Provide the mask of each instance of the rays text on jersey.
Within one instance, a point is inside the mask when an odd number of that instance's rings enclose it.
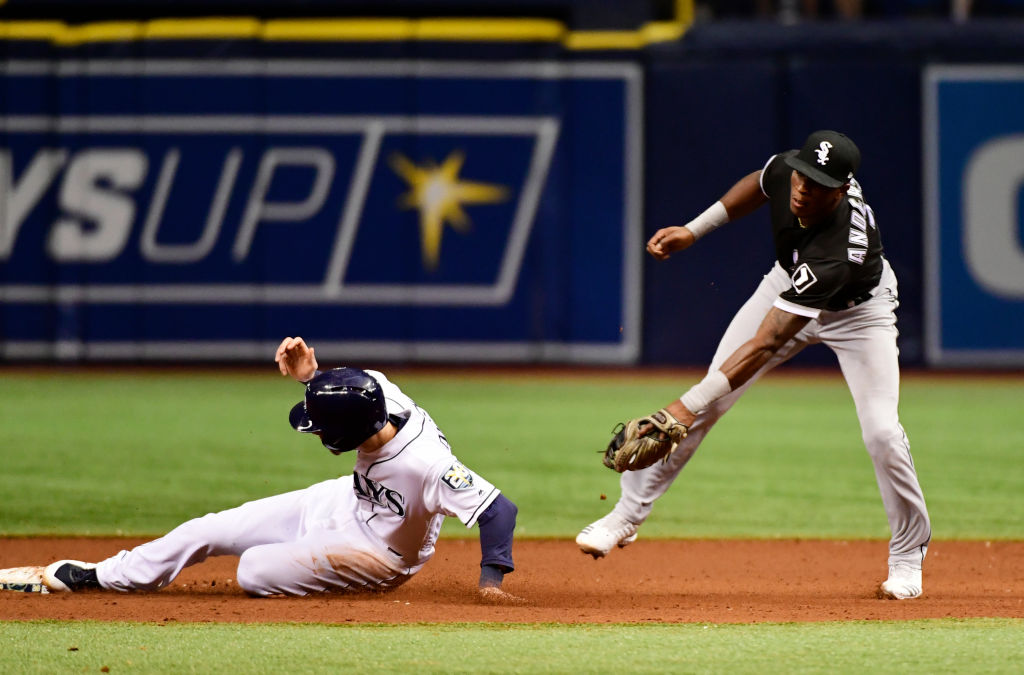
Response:
[[[353,472],[353,488],[357,498],[388,509],[400,517],[405,515],[405,497],[398,492],[372,480],[357,472]]]

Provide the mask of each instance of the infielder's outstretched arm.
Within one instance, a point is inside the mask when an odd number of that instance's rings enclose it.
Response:
[[[721,199],[696,218],[683,226],[674,226],[658,230],[647,243],[646,251],[659,260],[665,260],[673,253],[690,247],[700,237],[727,222],[735,220],[747,215],[766,203],[768,199],[761,189],[760,182],[761,171],[755,171],[739,180]]]
[[[761,368],[782,345],[796,334],[808,322],[807,318],[772,308],[760,326],[755,336],[728,358],[721,369],[712,373],[678,400],[674,401],[664,408],[686,427],[693,423],[697,414],[711,403],[747,381]],[[671,253],[688,248],[701,236],[723,224],[750,214],[769,200],[760,185],[761,171],[755,171],[738,180],[717,203],[686,225],[660,229],[648,242],[647,251],[658,260],[666,260]]]
[[[809,322],[811,318],[790,313],[773,306],[758,328],[755,336],[742,345],[728,357],[719,370],[714,371],[680,398],[665,407],[678,421],[687,426],[691,425],[698,414],[714,401],[747,382],[773,355]]]
[[[810,321],[809,317],[790,313],[773,306],[762,322],[753,338],[742,345],[724,362],[720,370],[727,378],[732,390],[747,382],[775,353]]]
[[[739,180],[720,200],[727,212],[731,222],[751,213],[767,202],[768,198],[761,189],[760,183],[761,169],[751,173]]]

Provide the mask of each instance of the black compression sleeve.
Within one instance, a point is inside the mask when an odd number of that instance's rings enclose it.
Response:
[[[508,573],[514,570],[512,554],[513,533],[516,521],[517,507],[501,493],[478,518],[482,556],[481,563],[481,584],[484,584],[484,566],[496,569],[486,571],[489,576],[490,585],[500,585],[500,577],[497,584],[493,583],[494,572]]]

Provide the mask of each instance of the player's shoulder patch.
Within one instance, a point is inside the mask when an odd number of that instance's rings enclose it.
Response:
[[[817,277],[807,263],[803,263],[795,270],[792,276],[793,289],[800,295],[818,281]]]
[[[467,489],[472,487],[474,478],[472,473],[461,462],[455,461],[449,468],[442,477],[442,482],[452,489],[455,490]]]

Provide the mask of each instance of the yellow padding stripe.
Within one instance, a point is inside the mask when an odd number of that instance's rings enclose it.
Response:
[[[69,26],[61,22],[37,21],[15,21],[0,23],[0,34],[6,40],[43,40],[62,45],[70,45],[88,42],[123,41],[134,41],[142,38],[143,24],[136,22],[98,22],[74,26]]]
[[[566,31],[562,23],[551,20],[525,19],[491,19],[487,20],[469,19],[376,19],[292,20],[267,20],[261,37],[265,40],[279,40],[387,41],[410,40],[459,41],[534,41],[552,42],[561,40]]]
[[[676,0],[675,7],[675,17],[673,23],[681,24],[684,30],[692,24],[695,18],[695,4],[694,0]]]
[[[638,49],[644,46],[643,36],[637,31],[577,31],[567,35],[566,46],[572,50],[617,49]]]
[[[690,24],[681,22],[651,22],[634,31],[568,31],[562,22],[543,19],[329,19],[316,20],[280,19],[264,21],[253,18],[224,18],[160,19],[143,22],[96,22],[72,26],[58,21],[20,21],[0,22],[0,39],[45,41],[64,46],[88,43],[175,39],[256,39],[268,41],[443,41],[520,42],[529,41],[559,43],[576,50],[613,49],[638,49],[652,43],[677,40]],[[693,0],[679,0],[683,5]]]
[[[186,21],[171,19],[161,19],[145,22],[144,39],[188,39],[259,38],[264,30],[263,23],[255,18],[242,18],[226,17],[224,18],[212,18],[194,19]]]
[[[425,19],[417,21],[417,38],[421,40],[451,41],[477,40],[492,41],[531,41],[554,42],[560,41],[567,32],[563,23],[553,20],[531,19],[495,19],[485,20],[463,19]]]
[[[66,26],[60,22],[50,21],[17,21],[15,22],[0,22],[0,36],[5,40],[43,40],[52,41]]]
[[[390,41],[415,39],[415,21],[407,19],[328,19],[315,21],[282,19],[266,21],[261,38],[265,40],[294,41]]]
[[[677,22],[652,22],[645,25],[641,30],[644,36],[646,44],[661,42],[674,41],[680,39],[684,34],[689,24],[684,24]]]
[[[677,40],[684,34],[685,28],[680,24],[673,22],[650,22],[637,31],[580,31],[569,33],[565,41],[567,48],[575,50],[628,49],[639,49],[649,44]]]

